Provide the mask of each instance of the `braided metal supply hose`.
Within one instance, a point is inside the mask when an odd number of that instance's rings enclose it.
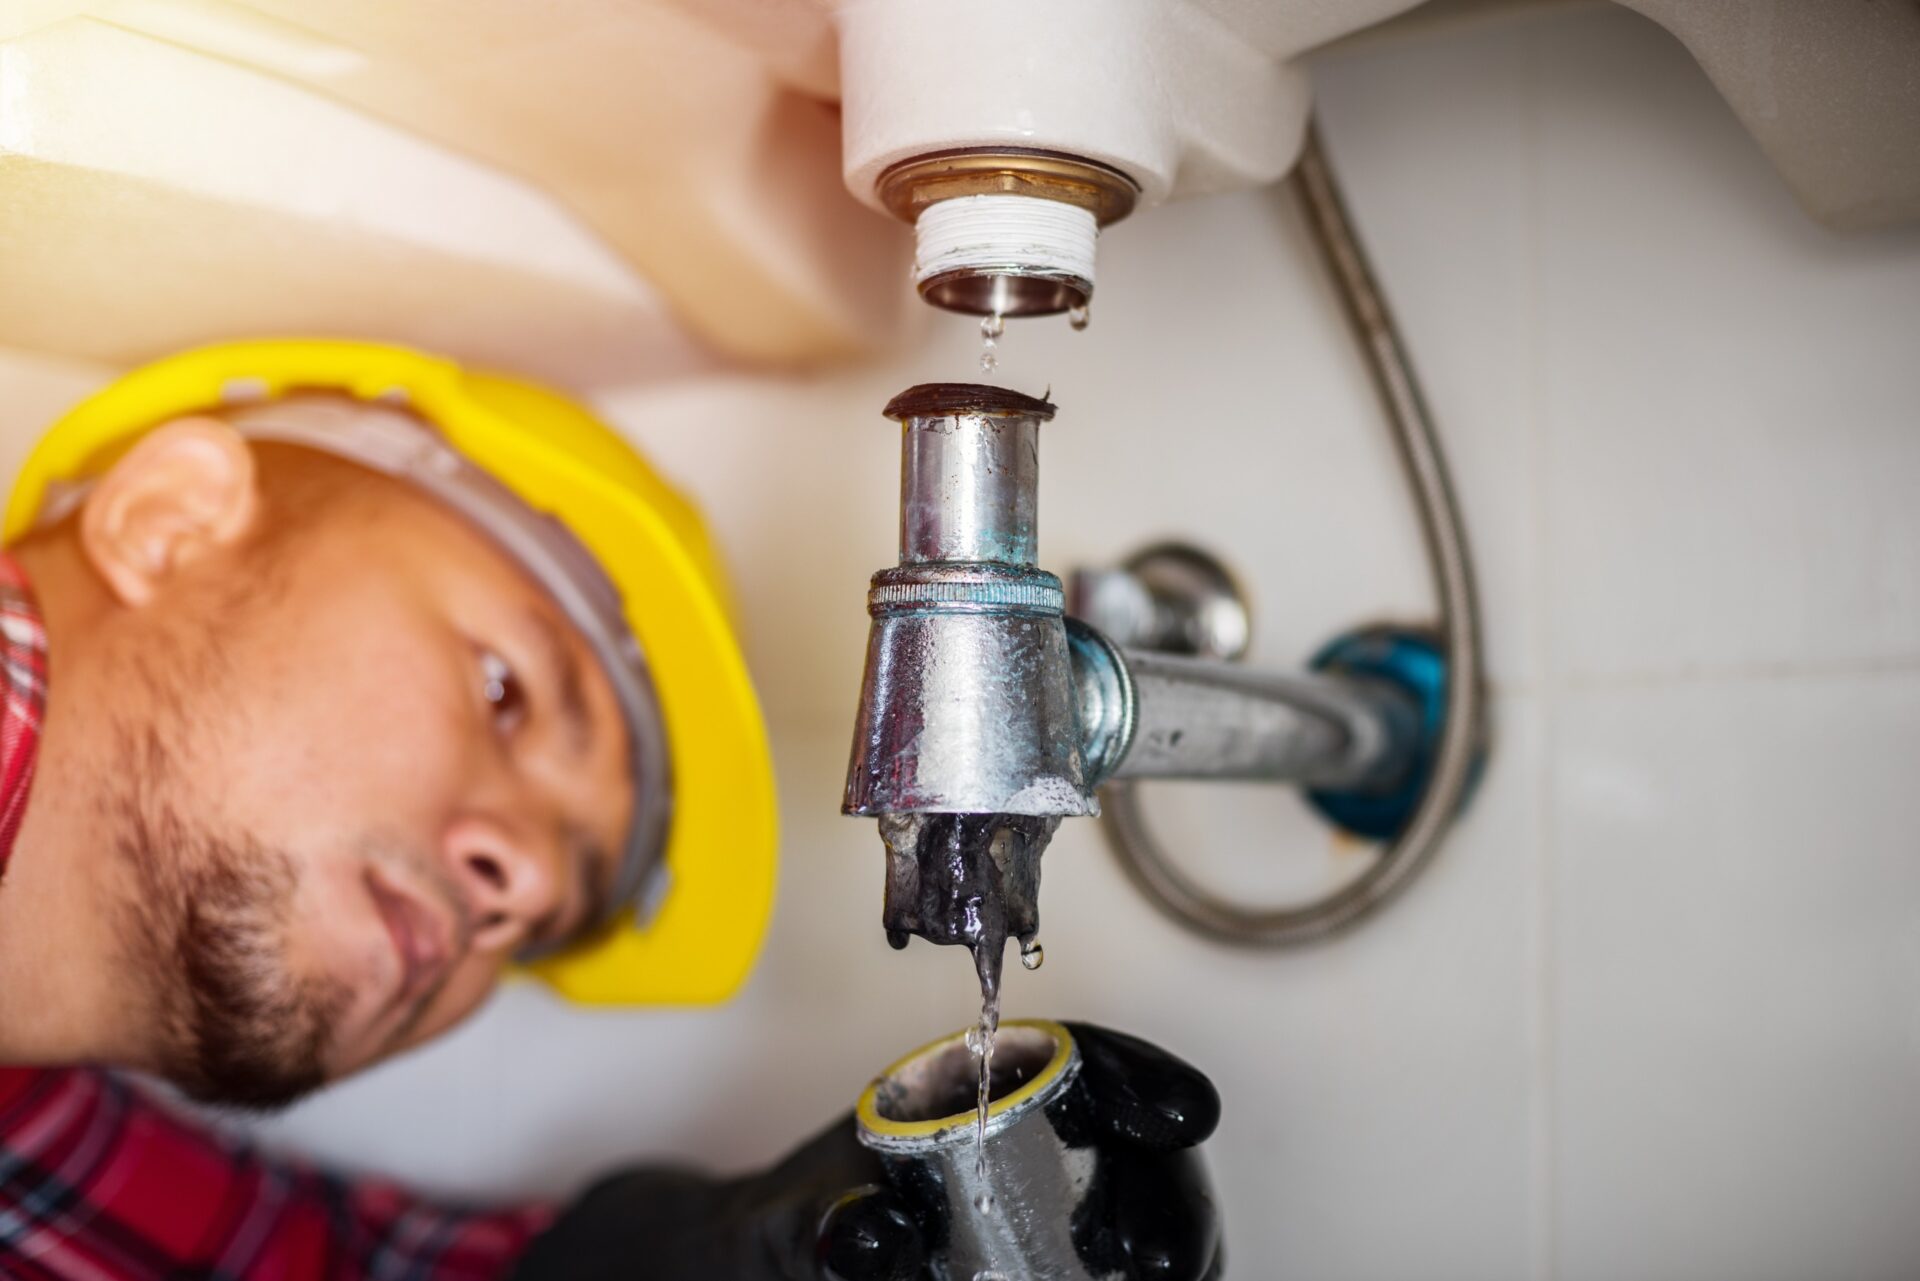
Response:
[[[1181,924],[1220,941],[1253,947],[1282,947],[1324,939],[1366,918],[1403,888],[1430,859],[1455,816],[1469,786],[1484,731],[1483,660],[1476,591],[1470,555],[1443,452],[1407,354],[1363,252],[1313,125],[1293,177],[1313,239],[1331,275],[1381,400],[1412,494],[1437,595],[1438,629],[1448,671],[1444,720],[1428,785],[1406,825],[1357,879],[1318,900],[1295,906],[1264,909],[1242,907],[1204,890],[1175,866],[1147,827],[1135,783],[1114,783],[1103,789],[1104,822],[1112,847],[1129,876],[1152,902]]]

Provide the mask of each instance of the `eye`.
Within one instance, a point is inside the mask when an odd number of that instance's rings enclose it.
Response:
[[[496,729],[510,733],[525,720],[527,701],[522,683],[504,659],[492,651],[482,650],[479,655],[483,696],[490,707]]]

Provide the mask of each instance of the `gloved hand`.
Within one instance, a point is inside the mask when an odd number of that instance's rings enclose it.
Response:
[[[517,1281],[630,1281],[919,1281],[927,1276],[928,1243],[942,1237],[941,1227],[887,1185],[879,1159],[859,1144],[852,1118],[846,1116],[767,1172],[722,1181],[679,1169],[643,1169],[616,1174],[593,1186],[536,1241],[516,1270]],[[1083,1107],[1063,1110],[1061,1136],[1070,1146],[1096,1148],[1096,1174],[1087,1197],[1073,1214],[1073,1243],[1092,1274],[1159,1281],[1207,1281],[1222,1274],[1218,1219],[1195,1148],[1219,1122],[1219,1096],[1203,1073],[1155,1046],[1124,1034],[1084,1024],[1067,1024],[1080,1048]]]

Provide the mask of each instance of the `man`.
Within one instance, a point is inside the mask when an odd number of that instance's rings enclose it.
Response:
[[[206,1102],[271,1108],[443,1032],[475,1009],[509,965],[523,963],[578,1000],[718,1000],[745,976],[770,906],[774,802],[762,730],[695,517],[615,436],[551,393],[392,348],[350,343],[257,343],[207,349],[140,371],[74,411],[30,459],[8,514],[9,554],[0,561],[0,1065],[0,1221],[0,1274],[9,1277],[250,1277],[578,1275],[797,1277],[919,1275],[932,1230],[889,1193],[843,1123],[769,1174],[726,1183],[662,1170],[617,1175],[561,1214],[541,1206],[466,1214],[282,1164],[199,1130],[99,1068],[139,1068]],[[1109,1092],[1137,1111],[1144,1072],[1161,1074],[1146,1096],[1190,1146],[1211,1129],[1218,1106],[1199,1074],[1131,1040],[1088,1029],[1089,1044],[1109,1051]],[[1171,1204],[1189,1261],[1140,1275],[1198,1275],[1214,1261],[1211,1209],[1148,1170],[1160,1218]]]

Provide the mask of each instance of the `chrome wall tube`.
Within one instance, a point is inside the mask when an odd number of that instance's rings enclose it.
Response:
[[[1315,127],[1311,127],[1293,179],[1316,246],[1331,275],[1386,414],[1416,508],[1437,597],[1440,633],[1448,667],[1444,722],[1430,783],[1408,822],[1362,875],[1336,892],[1301,906],[1261,910],[1245,907],[1208,892],[1178,869],[1148,829],[1134,785],[1109,785],[1103,792],[1104,820],[1111,844],[1126,871],[1150,900],[1182,924],[1222,941],[1249,946],[1279,947],[1316,941],[1357,923],[1388,901],[1427,863],[1454,818],[1467,791],[1484,734],[1483,658],[1476,589],[1468,545],[1442,449],[1407,353],[1363,253]]]
[[[1124,654],[1137,706],[1131,744],[1112,776],[1116,779],[1171,778],[1292,782],[1311,787],[1344,789],[1391,783],[1404,772],[1418,737],[1418,710],[1407,695],[1393,686],[1313,673],[1260,671],[1228,662],[1130,650]]]

